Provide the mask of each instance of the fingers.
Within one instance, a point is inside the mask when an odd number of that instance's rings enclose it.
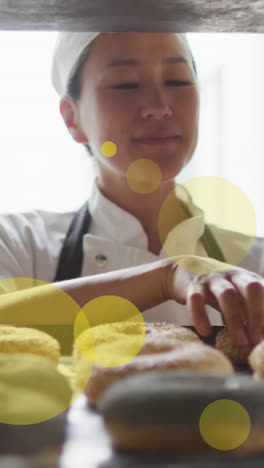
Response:
[[[245,316],[245,308],[241,300],[240,294],[234,285],[226,279],[217,275],[210,280],[210,290],[215,296],[218,302],[220,310],[221,310],[225,318],[229,332],[233,345],[239,347],[248,346],[249,342],[244,323],[247,318]]]
[[[222,275],[213,275],[203,279],[204,286],[206,290],[213,294],[219,305],[219,310],[221,310],[225,318],[232,341],[234,346],[252,346],[256,345],[263,339],[264,323],[264,282],[261,277],[251,272],[237,268]]]
[[[191,313],[192,317],[193,323],[199,334],[203,336],[208,336],[211,332],[211,326],[205,310],[205,294],[204,287],[200,284],[195,283],[191,283],[188,289],[186,302],[187,306]]]
[[[182,299],[181,303],[186,303],[188,308],[192,314],[193,322],[198,332],[203,336],[208,336],[211,331],[211,326],[205,308],[205,304],[208,304],[222,312],[224,318],[234,346],[242,347],[248,345],[253,346],[257,344],[263,339],[264,333],[264,279],[255,273],[236,267],[233,269],[222,273],[211,275],[197,275],[183,274],[184,270],[178,267],[174,279],[174,293],[172,297],[176,300]]]
[[[236,287],[240,294],[243,299],[246,306],[247,314],[247,331],[250,345],[256,345],[262,340],[262,336],[264,331],[264,287],[262,278],[255,276],[257,275],[251,274],[246,272],[244,275],[242,274],[239,275],[236,273],[232,275],[232,282]]]
[[[227,280],[218,275],[210,277],[209,276],[196,279],[188,288],[187,301],[187,305],[192,315],[193,322],[200,335],[207,336],[211,333],[211,326],[205,310],[206,296],[210,295],[214,297],[214,305],[218,304],[218,308],[222,313],[227,324],[233,345],[239,347],[247,346],[249,344],[244,324],[245,317],[245,310],[243,307],[240,295],[234,286]]]
[[[246,294],[248,306],[248,324],[247,326],[249,338],[251,344],[258,344],[262,340],[263,328],[264,306],[264,292],[263,288],[258,284],[249,284],[247,288]]]

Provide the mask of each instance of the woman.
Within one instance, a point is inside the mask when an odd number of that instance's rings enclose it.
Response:
[[[81,306],[95,297],[112,294],[128,299],[142,311],[145,320],[168,320],[185,325],[194,324],[200,335],[207,336],[211,331],[210,324],[222,324],[220,311],[227,323],[234,345],[241,346],[257,344],[262,338],[264,319],[264,292],[262,276],[263,240],[257,239],[240,267],[229,268],[216,260],[207,262],[208,252],[202,239],[206,227],[199,211],[199,227],[197,231],[197,209],[185,192],[185,201],[176,196],[167,207],[165,229],[161,238],[158,226],[158,219],[164,203],[175,190],[175,177],[190,160],[198,142],[199,96],[194,63],[185,35],[170,33],[61,33],[55,51],[53,67],[53,84],[61,97],[60,110],[65,123],[74,140],[87,146],[95,159],[98,173],[89,202],[89,213],[86,203],[72,225],[73,213],[58,214],[38,211],[21,215],[2,215],[0,229],[2,278],[24,276],[52,282],[72,296]],[[150,159],[160,168],[161,182],[153,192],[145,193],[131,189],[126,175],[130,165],[139,159]],[[236,250],[246,237],[213,227],[214,234],[210,239],[220,255],[211,255],[220,260],[235,264],[230,258],[224,258],[223,252]],[[173,230],[176,258],[168,258],[164,243]],[[116,152],[111,158],[103,154],[102,147],[106,141],[116,144]],[[151,182],[151,174],[137,172],[133,179],[143,179],[143,185]],[[69,243],[62,249],[67,230]],[[82,237],[74,238],[76,228]],[[180,229],[183,233],[179,242],[177,236]],[[221,241],[220,249],[215,238]],[[178,251],[178,245],[183,245],[183,249]],[[207,308],[206,303],[216,309]],[[198,273],[215,273],[210,275]]]

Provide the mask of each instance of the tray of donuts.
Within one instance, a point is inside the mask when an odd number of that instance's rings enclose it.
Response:
[[[253,350],[244,350],[243,363],[232,346],[226,329],[220,330],[215,346],[204,343],[192,329],[164,322],[146,323],[129,321],[98,325],[83,331],[72,344],[72,356],[62,356],[59,342],[48,333],[29,327],[0,326],[0,456],[16,454],[57,460],[61,452],[65,438],[67,411],[80,393],[85,393],[88,403],[101,417],[107,430],[115,452],[142,456],[172,454],[179,456],[186,454],[209,453],[216,450],[201,434],[199,423],[202,412],[209,404],[219,400],[231,400],[239,406],[247,421],[247,439],[231,450],[235,453],[248,454],[262,454],[264,443],[262,436],[264,420],[262,413],[264,393],[262,364],[264,360],[264,352],[261,344]],[[236,372],[235,365],[249,362],[252,376]],[[224,421],[226,427],[227,414],[233,414],[229,407],[217,412],[225,416]],[[227,424],[236,434],[236,424],[241,427],[241,423],[232,421]]]
[[[103,324],[84,331],[78,336],[73,347],[73,364],[75,372],[75,385],[86,395],[89,407],[98,412],[110,437],[115,453],[137,456],[155,456],[157,461],[159,456],[196,457],[229,457],[240,460],[240,467],[249,455],[252,465],[254,456],[264,461],[264,341],[253,349],[237,349],[233,347],[226,327],[218,327],[213,338],[214,344],[205,343],[192,329],[171,323],[161,322],[149,323],[118,322],[109,324]],[[237,371],[237,366],[246,372]]]

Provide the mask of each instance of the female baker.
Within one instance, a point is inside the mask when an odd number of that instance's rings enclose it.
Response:
[[[54,213],[39,211],[22,214],[1,215],[0,227],[0,250],[1,278],[20,277],[36,278],[56,285],[72,296],[81,306],[91,299],[103,295],[117,295],[128,299],[138,307],[147,321],[164,320],[185,325],[194,325],[201,335],[210,335],[211,325],[220,325],[226,321],[234,344],[240,346],[257,343],[261,340],[264,326],[263,239],[256,238],[249,252],[245,248],[239,264],[236,260],[247,243],[244,235],[205,225],[202,211],[194,205],[187,191],[175,190],[175,178],[192,157],[197,144],[199,109],[198,87],[194,62],[185,35],[170,33],[60,33],[55,49],[52,74],[53,84],[60,96],[60,112],[73,139],[87,147],[95,160],[98,175],[94,182],[89,201],[76,213]],[[153,190],[140,190],[134,187],[152,186],[154,174],[150,166],[134,165],[135,169],[129,182],[128,171],[132,164],[142,159],[150,161],[160,169],[161,179]],[[110,142],[115,145],[115,152],[111,156],[101,149]],[[168,256],[165,246],[167,241],[173,247]],[[162,212],[163,225],[158,223]],[[225,262],[235,266],[227,268]]]

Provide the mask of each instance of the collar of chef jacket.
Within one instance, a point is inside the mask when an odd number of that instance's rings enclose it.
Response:
[[[169,233],[163,246],[164,252],[169,256],[174,256],[184,254],[195,254],[194,250],[200,238],[208,257],[221,261],[226,261],[222,252],[211,231],[204,221],[204,215],[203,211],[194,205],[188,192],[183,186],[177,185],[175,189],[177,198],[181,203],[189,217],[174,227]],[[62,248],[54,281],[60,281],[80,277],[82,268],[83,258],[83,236],[88,233],[91,220],[91,214],[89,209],[89,205],[86,201],[75,215],[71,223]],[[93,194],[93,198],[100,197],[104,204],[108,204],[114,207],[116,211],[121,211],[128,217],[130,221],[138,220],[133,216],[126,212],[106,198],[102,194],[96,186],[95,182]],[[92,203],[94,207],[97,203]]]

